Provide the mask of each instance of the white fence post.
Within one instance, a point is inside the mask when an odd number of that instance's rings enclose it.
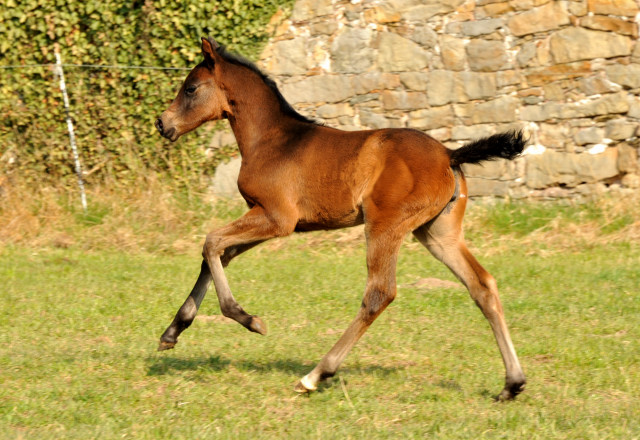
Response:
[[[77,175],[79,188],[80,189],[82,206],[85,214],[87,213],[87,204],[81,165],[80,159],[77,148],[76,143],[73,125],[70,115],[69,105],[69,101],[64,78],[64,74],[60,54],[57,48],[55,49],[56,65],[56,72],[60,78],[60,89],[63,95],[64,104],[66,115],[66,120],[69,134],[70,142],[73,154],[75,165],[75,170]]]

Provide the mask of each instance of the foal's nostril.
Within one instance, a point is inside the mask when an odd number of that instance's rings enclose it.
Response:
[[[155,123],[155,126],[161,135],[163,134],[163,124],[161,119],[159,118],[158,118]]]

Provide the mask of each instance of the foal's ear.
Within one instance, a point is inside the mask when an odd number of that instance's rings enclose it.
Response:
[[[219,57],[217,50],[221,47],[213,38],[209,37],[202,37],[202,53],[206,61],[213,65]]]

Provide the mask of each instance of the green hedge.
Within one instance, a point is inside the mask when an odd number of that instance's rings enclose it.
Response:
[[[289,10],[293,0],[222,0],[218,1],[186,0],[129,1],[119,0],[5,0],[5,6],[0,9],[0,66],[55,63],[54,44],[58,42],[64,64],[136,65],[166,67],[193,67],[200,58],[200,36],[212,36],[231,50],[256,59],[268,37],[267,24],[278,8]],[[186,181],[211,171],[216,162],[228,153],[220,152],[209,158],[205,157],[203,147],[209,143],[213,130],[202,129],[186,136],[174,144],[159,138],[152,123],[174,97],[187,71],[101,69],[67,67],[65,75],[71,102],[71,110],[84,168],[93,172],[88,177],[89,182],[101,181],[108,177],[120,182],[148,169],[170,174],[173,179]],[[73,182],[73,168],[59,84],[51,67],[0,69],[0,173],[17,173],[32,181],[48,180],[67,184]]]

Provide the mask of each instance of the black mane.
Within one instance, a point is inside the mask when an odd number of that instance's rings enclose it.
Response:
[[[217,51],[220,56],[226,61],[238,65],[245,67],[257,74],[269,88],[273,91],[279,102],[282,110],[285,114],[303,122],[314,123],[317,122],[300,114],[288,103],[279,90],[275,82],[257,67],[254,63],[243,57],[237,54],[233,53],[227,51],[225,46],[221,46]]]

